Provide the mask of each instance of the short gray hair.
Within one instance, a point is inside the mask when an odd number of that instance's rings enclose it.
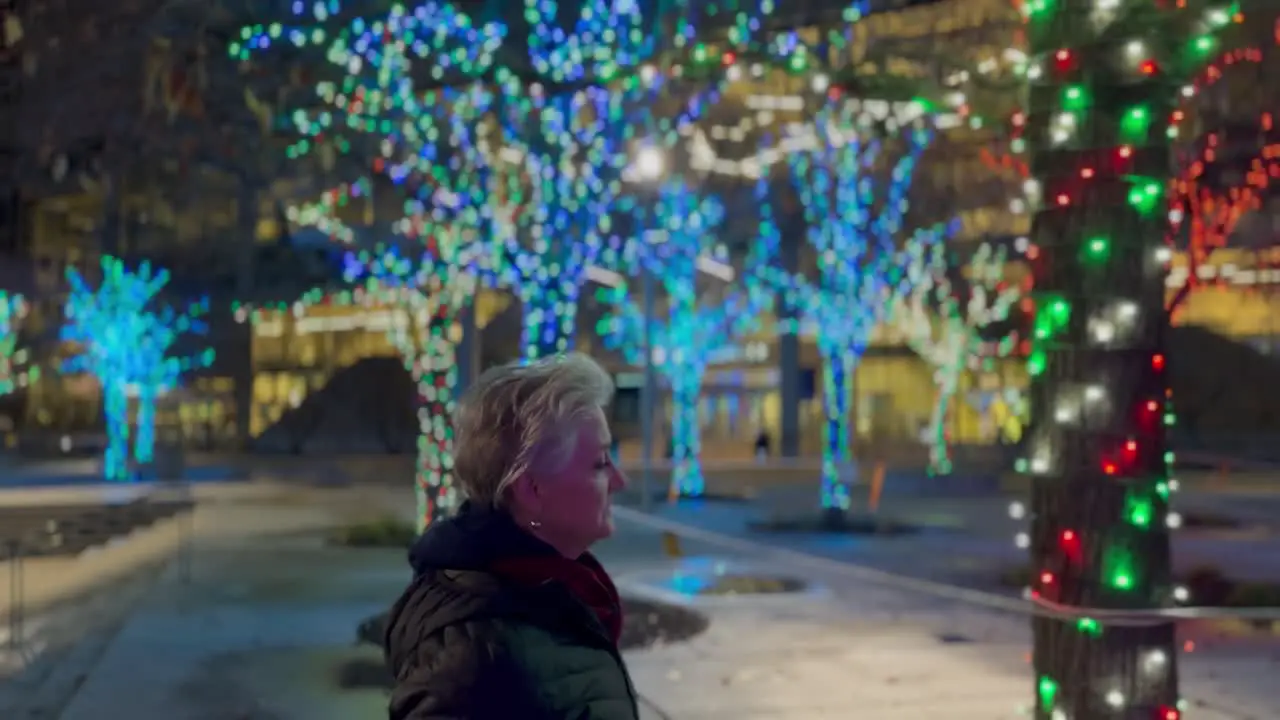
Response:
[[[610,376],[597,362],[583,354],[571,353],[526,363],[512,363],[487,370],[464,395],[455,413],[455,475],[467,497],[477,503],[499,506],[504,502],[507,488],[536,461],[548,460],[554,467],[563,467],[574,449],[576,434],[565,432],[565,424],[611,402],[615,387]]]

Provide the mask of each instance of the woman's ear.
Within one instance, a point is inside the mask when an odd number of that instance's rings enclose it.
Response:
[[[509,496],[508,500],[523,512],[536,515],[540,511],[542,502],[540,485],[531,472],[525,472],[514,479],[508,489]]]

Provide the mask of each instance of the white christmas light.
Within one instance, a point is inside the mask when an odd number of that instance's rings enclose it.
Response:
[[[1060,398],[1055,406],[1054,415],[1055,421],[1060,424],[1073,424],[1079,420],[1081,408],[1077,399],[1073,398],[1070,399]]]
[[[1173,591],[1173,596],[1176,601],[1183,603],[1187,602],[1190,598],[1190,594],[1187,588],[1183,586],[1176,586]]]
[[[1107,344],[1111,342],[1115,339],[1116,331],[1115,325],[1110,321],[1103,319],[1091,319],[1090,324],[1090,329],[1094,342],[1101,344]]]
[[[1047,474],[1050,470],[1050,460],[1047,451],[1043,450],[1037,452],[1036,456],[1031,460],[1031,469],[1034,474]]]
[[[1122,708],[1125,704],[1125,697],[1119,690],[1111,690],[1105,697],[1107,704],[1114,708]]]
[[[1154,649],[1145,654],[1142,661],[1143,670],[1148,674],[1153,675],[1162,673],[1168,665],[1168,655],[1162,650],[1158,649]]]
[[[1016,520],[1024,519],[1026,512],[1024,504],[1018,501],[1013,501],[1008,508],[1009,517]]]
[[[1091,385],[1085,389],[1085,399],[1090,402],[1097,402],[1102,400],[1105,396],[1105,390],[1099,385]]]
[[[1020,549],[1027,549],[1030,544],[1030,539],[1028,534],[1024,532],[1018,532],[1015,537],[1015,545]]]
[[[1175,512],[1170,512],[1166,517],[1166,526],[1171,529],[1176,529],[1182,527],[1182,516]]]

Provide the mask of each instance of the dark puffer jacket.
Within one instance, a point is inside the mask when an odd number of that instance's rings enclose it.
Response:
[[[504,513],[464,508],[458,516],[433,524],[410,552],[415,578],[392,610],[387,629],[386,654],[396,682],[389,706],[389,720],[638,720],[636,694],[615,643],[596,612],[575,597],[564,584],[552,580],[530,588],[491,573],[491,567],[513,558],[554,555],[556,551],[517,527]]]

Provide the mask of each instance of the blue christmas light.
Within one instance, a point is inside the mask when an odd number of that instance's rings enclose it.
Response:
[[[167,270],[154,270],[144,261],[136,271],[128,270],[120,259],[108,256],[101,260],[101,279],[95,288],[74,268],[66,269],[70,292],[64,311],[66,320],[60,334],[62,340],[76,344],[80,353],[63,364],[65,373],[91,373],[101,384],[108,442],[104,457],[104,477],[111,481],[127,480],[130,471],[129,428],[130,395],[138,398],[136,418],[138,433],[131,458],[140,463],[151,462],[154,452],[155,403],[159,395],[175,387],[185,373],[211,365],[215,352],[210,348],[189,356],[170,356],[175,342],[187,334],[205,335],[209,328],[200,318],[210,310],[207,297],[180,313],[169,307],[150,308],[170,278]]]

